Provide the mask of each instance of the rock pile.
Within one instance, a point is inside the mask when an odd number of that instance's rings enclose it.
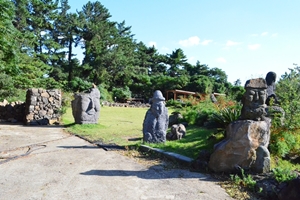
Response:
[[[28,88],[26,97],[25,118],[25,123],[28,125],[42,125],[55,124],[60,123],[61,114],[60,109],[61,111],[61,91],[57,89],[49,90],[42,89],[38,89],[32,88],[34,89],[29,89]]]
[[[2,101],[4,102],[0,102],[0,119],[6,121],[13,122],[13,123],[17,122],[21,122],[24,120],[25,112],[25,103],[20,101],[12,102],[10,103],[6,100]]]

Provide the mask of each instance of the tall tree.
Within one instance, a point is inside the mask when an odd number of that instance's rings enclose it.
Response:
[[[12,23],[14,16],[14,8],[12,3],[8,0],[0,0],[0,69],[2,73],[5,72],[10,74],[13,73],[13,74],[17,73],[18,69],[16,66],[17,62],[17,59],[19,55],[17,54],[18,50],[18,43],[16,42],[16,38],[15,36],[19,34],[17,30],[14,27]]]
[[[186,69],[184,69],[187,64],[187,60],[186,56],[183,51],[182,49],[176,49],[176,50],[171,53],[173,54],[168,54],[168,58],[167,63],[169,65],[168,74],[169,75],[172,77],[180,76],[180,75],[184,74],[185,70]]]
[[[80,28],[81,32],[80,34],[83,41],[84,54],[85,56],[83,62],[83,75],[88,78],[96,84],[98,84],[109,81],[110,77],[110,72],[106,68],[105,64],[107,59],[108,54],[115,46],[114,38],[112,36],[116,30],[115,22],[110,22],[109,19],[111,16],[109,12],[100,2],[97,1],[93,3],[88,2],[79,13]]]

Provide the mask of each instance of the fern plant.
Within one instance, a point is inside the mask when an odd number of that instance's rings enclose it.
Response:
[[[213,113],[211,120],[215,122],[220,125],[220,127],[224,129],[232,122],[238,120],[239,116],[240,116],[241,112],[239,109],[233,108],[225,108],[223,109],[217,113]]]

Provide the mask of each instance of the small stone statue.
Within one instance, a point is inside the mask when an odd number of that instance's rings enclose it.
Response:
[[[81,124],[98,123],[99,116],[100,112],[100,92],[95,84],[93,84],[92,88],[87,91],[88,92],[76,94],[74,96],[75,99],[72,102],[72,111],[74,119],[76,124]]]
[[[266,93],[267,86],[266,82],[263,78],[259,78],[257,79],[251,79],[246,82],[245,87],[246,91],[243,97],[242,103],[243,103],[240,119],[245,120],[252,120],[259,121],[264,120],[264,116],[267,114],[265,110],[266,110],[266,106],[265,102],[267,97],[267,91]]]
[[[274,72],[268,72],[265,79],[267,84],[267,96],[266,103],[269,107],[271,98],[273,98],[275,104],[279,104],[278,98],[277,97],[275,93],[275,89],[276,89],[275,85],[276,77],[276,73]]]
[[[146,113],[145,118],[143,124],[143,140],[144,142],[153,143],[158,143],[165,142],[166,140],[166,133],[168,126],[169,119],[168,116],[168,111],[166,107],[165,106],[165,99],[162,94],[160,90],[156,90],[153,95],[153,96],[150,100],[151,107],[150,108]]]

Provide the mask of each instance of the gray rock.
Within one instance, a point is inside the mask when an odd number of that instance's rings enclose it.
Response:
[[[261,146],[267,147],[269,143],[270,135],[270,122],[264,121],[243,120],[239,120],[232,123],[228,126],[226,132],[227,134],[226,139],[216,144],[214,148],[215,149],[213,153],[210,158],[209,167],[212,171],[217,172],[232,172],[238,166],[244,169],[250,169],[252,165],[256,162],[264,162],[257,160],[256,149]]]
[[[184,125],[182,124],[174,124],[171,126],[171,130],[167,135],[167,140],[180,140],[184,137],[186,133],[186,129]]]

